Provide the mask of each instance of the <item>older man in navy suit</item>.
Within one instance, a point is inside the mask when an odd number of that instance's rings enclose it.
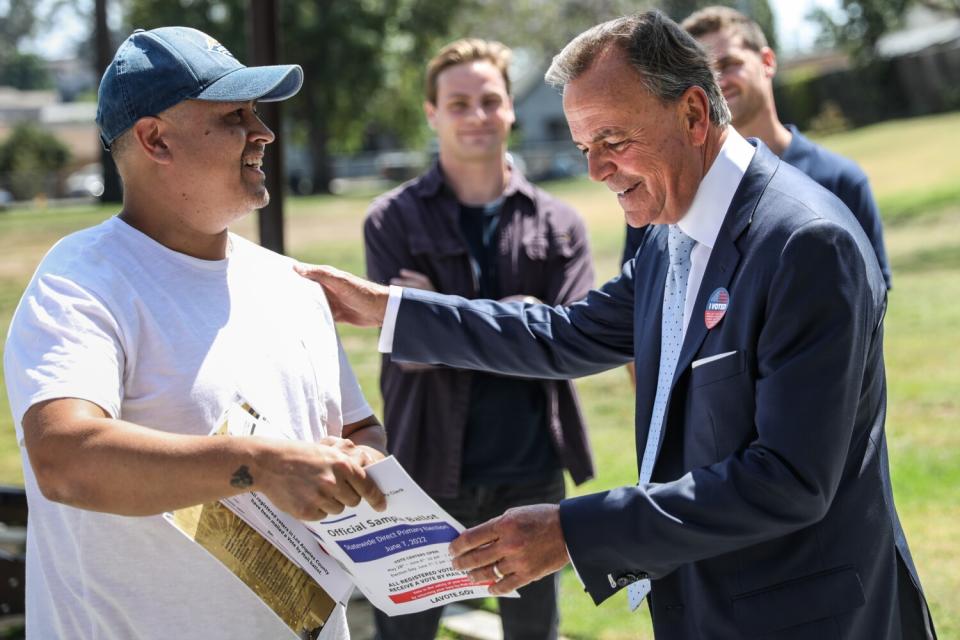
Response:
[[[598,25],[577,37],[555,59],[547,78],[564,89],[564,107],[574,140],[588,158],[591,177],[614,190],[631,226],[647,225],[638,251],[618,277],[570,308],[474,301],[409,290],[390,291],[329,268],[303,268],[302,273],[324,284],[340,319],[370,326],[382,323],[381,348],[397,360],[491,370],[518,375],[561,378],[587,375],[633,360],[637,367],[636,435],[640,483],[563,501],[559,506],[522,507],[465,532],[451,547],[458,565],[478,580],[497,580],[490,592],[501,594],[571,563],[597,604],[626,586],[634,607],[648,594],[656,638],[933,638],[934,632],[915,568],[893,504],[884,432],[885,382],[882,347],[886,286],[870,243],[848,209],[838,199],[754,141],[747,141],[728,125],[729,113],[701,48],[659,12],[650,12]]]

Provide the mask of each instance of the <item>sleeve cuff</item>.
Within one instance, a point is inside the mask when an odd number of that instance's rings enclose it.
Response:
[[[403,292],[403,288],[395,285],[389,285],[389,296],[381,330],[378,346],[378,352],[385,354],[392,353],[393,347],[394,332],[396,321]]]
[[[581,577],[579,571],[578,571],[574,562],[572,554],[570,554],[570,551],[565,542],[565,546],[568,556],[570,560],[570,565],[576,577],[580,583],[582,587],[586,590],[586,584]]]
[[[368,404],[364,403],[364,405],[342,415],[342,419],[343,425],[346,425],[358,422],[372,416],[375,416],[374,412]]]

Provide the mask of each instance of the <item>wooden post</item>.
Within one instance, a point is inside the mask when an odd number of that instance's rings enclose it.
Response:
[[[114,52],[107,23],[107,0],[95,0],[95,70],[97,78],[101,77],[112,59]],[[119,203],[123,200],[120,179],[111,154],[108,150],[101,148],[100,155],[104,188],[100,201],[106,203]]]
[[[266,185],[270,195],[270,203],[258,212],[259,233],[261,245],[279,253],[284,253],[284,234],[283,211],[284,189],[283,150],[283,137],[281,133],[281,102],[260,102],[257,107],[264,122],[277,135],[276,139],[267,149],[262,168],[266,174]],[[278,8],[276,0],[250,0],[248,15],[249,66],[261,66],[278,64]]]

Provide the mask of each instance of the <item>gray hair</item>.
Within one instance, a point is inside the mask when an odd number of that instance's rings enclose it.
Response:
[[[709,102],[710,120],[719,127],[729,124],[731,119],[729,109],[710,66],[707,54],[695,40],[675,23],[658,11],[649,11],[635,15],[618,18],[595,26],[576,37],[555,57],[545,76],[546,83],[561,89],[585,72],[600,54],[612,46],[620,47],[629,62],[638,73],[641,84],[652,95],[667,103],[675,103],[690,86],[698,86],[705,92]]]

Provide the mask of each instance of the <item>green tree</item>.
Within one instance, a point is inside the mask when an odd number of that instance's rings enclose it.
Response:
[[[176,25],[188,26],[205,32],[216,38],[239,59],[243,60],[247,58],[247,33],[246,14],[247,0],[128,0],[125,19],[129,26],[124,36],[136,28],[148,29]]]
[[[765,35],[771,48],[777,50],[778,36],[776,32],[773,13],[768,0],[661,0],[658,4],[664,12],[677,22],[681,21],[695,11],[713,5],[729,6],[747,15],[759,24]]]
[[[372,130],[392,131],[400,141],[408,143],[418,140],[422,133],[420,108],[421,94],[418,72],[422,62],[447,33],[449,21],[462,5],[441,0],[320,0],[314,1],[280,2],[282,61],[301,64],[306,72],[303,90],[284,107],[295,138],[309,148],[313,166],[313,183],[316,190],[325,190],[331,177],[329,162],[331,152],[349,152],[359,150]],[[188,25],[202,30],[217,38],[240,59],[246,59],[246,2],[242,0],[130,0],[128,18],[131,27],[150,28],[173,24]]]
[[[13,54],[4,58],[0,63],[0,86],[8,86],[23,90],[49,89],[53,86],[52,76],[41,58],[33,54],[28,53],[14,52]]]
[[[28,199],[38,195],[54,191],[58,171],[64,168],[70,160],[70,153],[67,147],[54,136],[31,123],[23,123],[14,127],[9,136],[0,146],[0,177],[16,199]]]
[[[952,13],[958,17],[960,17],[960,0],[916,0],[922,5],[934,10],[946,13]]]
[[[40,20],[36,14],[33,0],[0,0],[0,86],[10,86],[20,89],[42,89],[52,86],[52,78],[40,58],[35,55],[21,52],[18,47],[23,40],[33,34]]]
[[[539,53],[553,55],[575,36],[592,25],[624,15],[657,8],[674,20],[679,22],[698,9],[713,5],[729,6],[744,12],[760,24],[774,48],[776,41],[773,16],[768,0],[516,0],[509,2],[502,0],[477,0],[473,6],[465,6],[454,25],[461,33],[499,39],[513,47],[523,47]]]
[[[472,36],[497,39],[545,66],[572,38],[591,26],[617,17],[657,7],[674,20],[681,21],[691,13],[706,6],[720,4],[737,8],[756,20],[767,34],[772,47],[777,48],[773,16],[768,0],[516,0],[507,3],[503,0],[476,0],[472,5],[464,5],[453,21],[451,31],[453,37]]]
[[[821,30],[818,40],[821,45],[839,47],[849,51],[856,63],[865,64],[874,58],[876,43],[885,33],[901,25],[904,14],[914,0],[841,0],[842,17],[838,20],[830,13],[821,8],[816,9],[809,15],[813,20],[819,23]],[[946,4],[952,0],[942,0],[941,4]]]
[[[37,24],[37,17],[35,13],[34,0],[6,0],[0,3],[0,61],[17,52],[17,47],[22,39],[32,34]]]
[[[368,148],[375,134],[387,132],[398,144],[417,145],[427,136],[422,111],[424,65],[442,43],[466,36],[498,39],[517,49],[524,48],[533,59],[547,61],[578,32],[603,20],[652,7],[652,0],[436,0],[285,0],[280,3],[282,61],[300,63],[306,72],[303,90],[284,107],[292,140],[309,148],[315,188],[324,190],[330,179],[329,160],[331,153],[347,153]],[[246,59],[246,10],[249,0],[128,0],[127,21],[131,27],[151,28],[171,24],[189,25],[211,34],[241,59]],[[766,0],[749,0],[748,5],[757,7],[754,17],[766,28],[773,23]]]
[[[361,2],[339,2],[293,3],[285,7],[282,15],[288,52],[295,41],[298,61],[306,68],[304,88],[299,99],[290,104],[299,121],[310,124],[309,140],[314,167],[314,185],[327,186],[330,176],[326,154],[331,150],[346,152],[360,149],[366,132],[379,128],[392,131],[407,144],[416,139],[422,130],[420,69],[439,42],[447,35],[449,21],[458,10],[458,4],[439,0],[368,0]]]
[[[647,0],[515,0],[508,2],[501,0],[478,0],[471,6],[465,6],[457,15],[452,26],[451,39],[467,36],[498,40],[516,50],[522,49],[534,59],[542,59],[547,62],[575,36],[591,26],[616,17],[648,9],[653,3]]]

